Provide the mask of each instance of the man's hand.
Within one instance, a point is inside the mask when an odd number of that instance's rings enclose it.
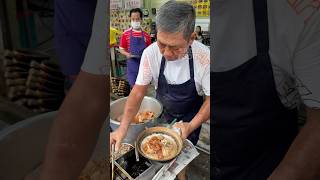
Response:
[[[120,47],[119,50],[119,51],[122,55],[126,56],[127,59],[130,59],[132,56],[130,52],[126,52],[128,51]]]
[[[126,131],[119,128],[117,130],[111,133],[110,134],[110,149],[112,146],[112,144],[115,144],[115,152],[118,152],[120,149],[122,141],[125,137],[126,135]]]
[[[132,56],[132,54],[130,53],[126,53],[125,55],[127,59],[130,59]]]
[[[180,128],[181,132],[181,136],[183,140],[187,138],[193,131],[192,127],[191,129],[191,124],[188,122],[184,122],[180,121],[176,123],[173,126],[173,127]]]

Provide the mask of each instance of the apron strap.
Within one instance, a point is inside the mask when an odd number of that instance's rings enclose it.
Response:
[[[159,77],[163,75],[164,70],[165,66],[165,61],[166,61],[164,57],[165,56],[162,56],[160,68]]]
[[[141,34],[142,40],[146,43],[144,35],[144,31],[142,30],[141,29]]]
[[[130,54],[132,52],[131,49],[132,47],[131,42],[132,44],[132,38],[134,38],[133,35],[133,27],[130,32],[130,38],[129,36],[130,42],[130,49],[129,47]],[[145,44],[146,47],[146,43],[144,35],[144,32],[141,28],[141,37],[142,39]]]
[[[256,36],[256,41],[257,51],[257,55],[264,55],[268,54],[269,48],[269,39],[268,20],[268,13],[267,0],[253,0],[254,13],[254,17]]]
[[[129,41],[130,43],[129,52],[132,53],[132,49],[131,51],[132,47],[132,43],[133,33],[133,29],[131,29],[130,34]]]
[[[189,62],[190,77],[191,80],[194,80],[194,68],[193,59],[193,55],[191,45],[188,50]]]
[[[145,31],[141,30],[141,37],[142,37],[144,42],[146,42],[144,36],[144,32]],[[131,29],[130,34],[130,38],[133,37],[133,29]]]

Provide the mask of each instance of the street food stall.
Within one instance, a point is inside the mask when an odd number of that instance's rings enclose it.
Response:
[[[161,118],[163,110],[163,106],[155,97],[155,90],[151,86],[143,99],[138,112],[129,126],[127,134],[120,149],[120,153],[112,157],[113,151],[111,146],[110,171],[113,179],[149,179],[158,180],[160,179],[173,180],[182,169],[196,161],[198,156],[204,157],[203,153],[208,160],[210,148],[209,139],[209,128],[203,128],[202,136],[197,146],[193,144],[188,140],[182,141],[178,129],[172,128],[170,124],[165,123]],[[119,127],[122,116],[124,112],[124,107],[131,90],[128,82],[127,69],[127,59],[120,51],[121,36],[113,34],[113,43],[111,51],[111,80],[110,125],[110,129],[113,131]],[[117,31],[125,32],[131,27],[130,10],[134,8],[140,8],[143,14],[140,28],[151,36],[152,42],[156,42],[157,38],[156,33],[156,23],[155,18],[159,9],[168,0],[158,0],[154,1],[148,0],[136,0],[127,1],[115,0],[110,2],[110,25],[115,33]],[[210,1],[185,0],[192,4],[196,11],[196,26],[202,26],[203,39],[202,43],[209,47],[210,43],[209,29],[210,19]],[[195,178],[209,179],[209,169],[205,169],[203,175],[193,176]],[[196,167],[191,165],[190,172],[198,174],[204,170],[199,171]],[[168,153],[167,146],[172,147],[169,151],[173,153],[172,157],[164,158]],[[202,125],[209,127],[209,124]],[[152,155],[148,157],[148,152]],[[114,43],[115,38],[117,43]]]
[[[120,155],[114,158],[114,169],[115,177],[121,178],[125,177],[129,179],[153,179],[168,179],[173,178],[194,158],[199,155],[199,153],[189,140],[183,142],[179,134],[179,130],[171,127],[171,125],[165,124],[160,118],[163,108],[160,102],[154,98],[145,96],[140,106],[140,110],[134,118],[131,123],[128,130],[127,135],[123,141],[124,142],[120,150]],[[110,126],[113,131],[118,128],[123,114],[125,103],[128,97],[124,97],[111,102],[110,107]]]

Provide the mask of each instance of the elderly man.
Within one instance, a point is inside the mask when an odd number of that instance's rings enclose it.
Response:
[[[157,99],[163,104],[164,110],[162,118],[169,123],[175,118],[182,121],[175,124],[175,126],[181,128],[183,138],[188,138],[195,145],[198,140],[202,123],[209,119],[210,109],[210,53],[208,48],[199,42],[195,41],[196,35],[194,31],[195,25],[195,10],[190,4],[182,2],[169,1],[160,8],[156,18],[157,30],[157,41],[151,45],[143,52],[137,79],[125,105],[124,115],[119,128],[110,134],[110,144],[116,144],[116,150],[118,150],[121,142],[126,135],[129,124],[137,112],[150,83],[154,84],[156,89]],[[178,179],[185,179],[183,173]]]

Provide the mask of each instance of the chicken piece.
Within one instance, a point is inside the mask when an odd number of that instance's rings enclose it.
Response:
[[[160,160],[164,158],[163,152],[161,148],[159,151],[157,151],[158,160],[159,158]]]
[[[153,119],[155,117],[155,113],[150,111],[143,111],[145,112],[141,112],[136,115],[133,119],[133,122],[138,123],[142,123],[149,120]]]

